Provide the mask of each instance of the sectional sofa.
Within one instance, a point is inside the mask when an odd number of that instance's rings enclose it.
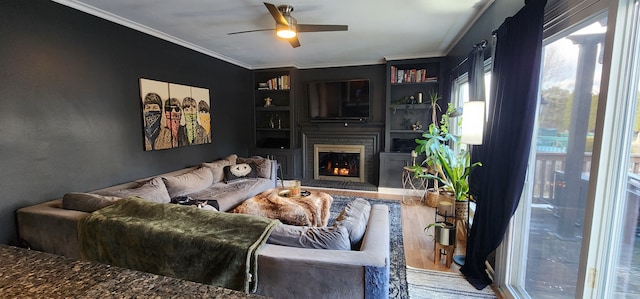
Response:
[[[258,250],[258,280],[257,293],[276,298],[387,298],[389,273],[389,214],[387,205],[374,205],[366,209],[349,205],[341,213],[342,221],[332,227],[323,228],[294,227],[281,224],[274,230],[268,243]],[[18,234],[24,245],[32,249],[82,259],[78,237],[78,222],[93,212],[110,205],[124,197],[136,196],[160,203],[169,203],[172,199],[183,198],[208,199],[210,204],[222,212],[230,211],[245,200],[259,193],[277,186],[275,162],[259,157],[243,158],[231,155],[226,158],[192,167],[86,193],[70,192],[62,198],[22,208],[17,211]],[[318,249],[325,245],[314,241],[327,237],[331,239],[345,239],[356,247],[351,250]],[[251,164],[251,172],[239,169],[235,172],[228,170],[241,164]],[[350,228],[344,229],[342,223]],[[242,177],[246,173],[250,175]]]

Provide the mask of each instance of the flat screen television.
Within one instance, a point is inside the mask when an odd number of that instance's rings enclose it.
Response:
[[[370,83],[368,79],[353,79],[353,80],[308,82],[308,92],[309,116],[311,121],[338,121],[353,120],[364,121],[371,116],[371,108]]]

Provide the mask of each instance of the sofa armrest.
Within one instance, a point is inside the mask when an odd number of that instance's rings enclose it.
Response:
[[[18,233],[20,240],[26,242],[31,249],[57,254],[79,259],[80,257],[79,245],[77,237],[77,222],[88,215],[90,213],[72,210],[67,210],[62,208],[62,199],[58,199],[19,209],[16,212],[18,229]]]
[[[292,297],[299,298],[364,298],[372,286],[367,285],[371,268],[386,269],[386,290],[388,294],[389,243],[389,211],[387,205],[373,205],[360,251],[353,251],[314,249],[301,248],[267,244],[260,251],[258,257],[258,293],[276,298]]]

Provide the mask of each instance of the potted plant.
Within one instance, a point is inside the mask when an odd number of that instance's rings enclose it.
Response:
[[[427,235],[429,230],[432,226],[434,229],[434,234],[428,236],[432,236],[434,240],[438,243],[446,246],[451,245],[455,245],[456,228],[454,224],[444,221],[440,221],[428,225],[424,230]]]
[[[481,162],[470,163],[470,155],[468,151],[462,150],[456,153],[447,145],[441,144],[435,153],[441,172],[438,176],[428,173],[416,173],[417,176],[425,177],[430,179],[434,179],[443,184],[443,189],[452,192],[455,201],[466,201],[469,196],[469,187],[467,179],[473,169],[479,166],[483,166]]]
[[[456,110],[450,105],[447,110],[443,115],[439,127],[437,119],[437,111],[441,109],[437,102],[440,98],[436,91],[430,91],[429,95],[432,120],[426,131],[422,134],[423,139],[416,139],[417,146],[415,150],[419,155],[425,153],[425,158],[422,166],[427,167],[427,172],[435,176],[444,177],[436,155],[436,152],[439,151],[440,145],[449,143],[451,140],[456,141],[455,137],[449,133],[449,124],[450,114]],[[425,195],[427,206],[434,207],[438,204],[440,191],[438,180],[434,180],[433,188],[427,189]],[[418,174],[423,174],[422,167],[418,167],[413,171],[418,171]]]
[[[467,219],[469,191],[468,177],[473,169],[482,165],[480,162],[470,163],[470,153],[464,150],[456,152],[449,145],[457,142],[457,138],[449,133],[449,123],[451,115],[457,110],[450,105],[442,117],[439,128],[432,122],[428,131],[423,134],[424,139],[416,139],[417,146],[416,152],[421,153],[425,153],[425,162],[431,166],[430,171],[423,171],[421,167],[415,167],[414,172],[417,177],[432,179],[440,184],[440,188],[445,192],[449,192],[455,203],[455,213],[456,219]],[[445,228],[452,229],[443,222],[437,222],[425,228],[425,230],[434,225],[436,229],[436,242],[446,241],[442,237],[448,235],[442,231]],[[437,201],[442,201],[439,197]]]
[[[268,122],[269,128],[274,129],[275,127],[276,121],[279,120],[279,115],[276,113],[272,113],[270,114],[269,114],[267,122]]]

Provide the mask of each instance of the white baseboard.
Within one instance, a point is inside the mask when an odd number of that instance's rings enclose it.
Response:
[[[421,197],[424,196],[425,191],[419,190],[406,189],[400,188],[396,188],[378,187],[378,193],[387,194],[400,195],[413,196],[417,196]]]

